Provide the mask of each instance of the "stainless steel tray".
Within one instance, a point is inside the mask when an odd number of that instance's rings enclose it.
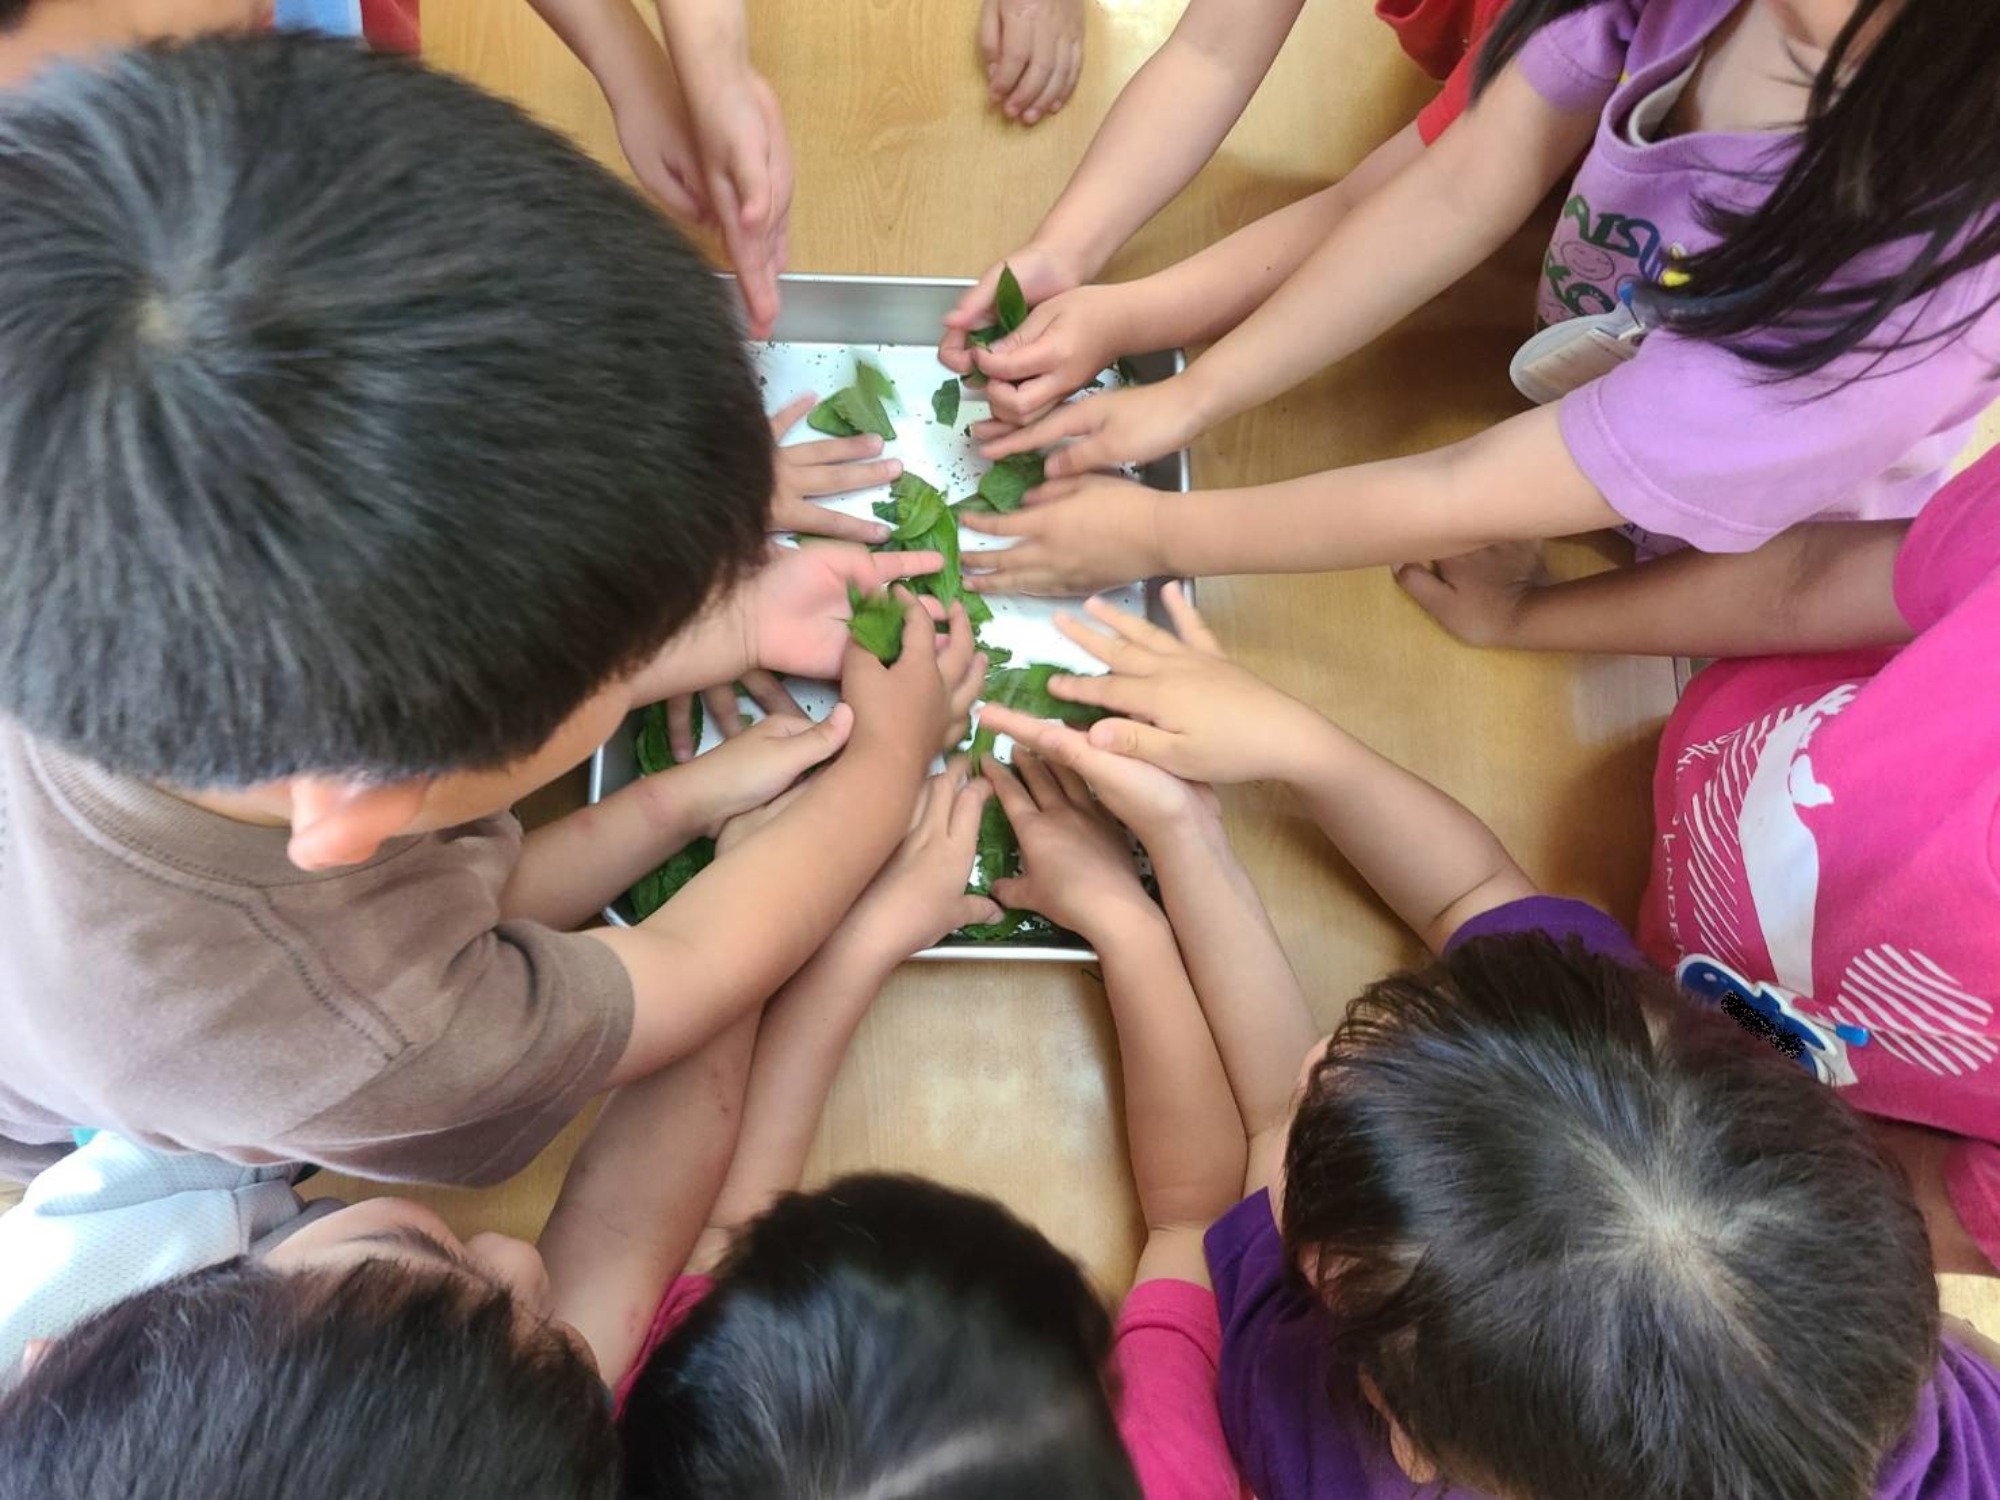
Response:
[[[899,436],[888,452],[955,498],[970,491],[984,467],[964,429],[986,409],[968,387],[957,427],[947,430],[932,420],[930,396],[950,374],[934,358],[943,316],[971,283],[964,280],[803,275],[783,277],[783,310],[770,341],[750,346],[771,411],[809,389],[826,396],[851,382],[854,354],[866,354],[897,383],[905,410],[893,414]],[[992,644],[1013,649],[1017,662],[1054,661],[1083,671],[1098,666],[1053,628],[1054,615],[1077,601],[991,597],[995,617],[984,633]],[[948,941],[916,957],[1081,962],[1095,957],[1081,941],[1066,945],[1035,939],[1020,942],[972,943]],[[589,799],[593,804],[631,782],[638,774],[634,752],[635,714],[595,753],[590,766]],[[1155,489],[1185,491],[1191,487],[1188,455],[1183,451],[1143,466],[1135,476]],[[1140,384],[1165,379],[1185,369],[1184,354],[1178,350],[1130,355],[1125,366]],[[1119,605],[1164,623],[1159,598],[1161,579],[1106,595]],[[838,695],[831,684],[790,679],[792,693],[815,718],[830,710]],[[822,503],[864,516],[885,487]],[[623,896],[603,912],[609,923],[628,926],[633,917]],[[961,535],[966,552],[1006,544],[967,533]],[[806,441],[820,436],[802,427],[788,441]],[[1003,738],[999,752],[1004,760],[1011,744]],[[715,743],[712,729],[702,747]]]

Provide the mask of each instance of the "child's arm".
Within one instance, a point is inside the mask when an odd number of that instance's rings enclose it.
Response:
[[[964,764],[959,760],[931,780],[900,848],[824,946],[772,1001],[758,1030],[736,1153],[689,1270],[712,1270],[737,1228],[762,1213],[778,1195],[797,1187],[829,1091],[857,1026],[890,972],[905,958],[958,926],[997,919],[1000,910],[988,898],[964,893],[966,873],[972,865],[986,787],[967,782]]]
[[[1026,245],[1007,258],[1030,301],[1039,302],[1092,280],[1127,239],[1192,180],[1236,122],[1276,57],[1303,4],[1303,0],[1191,0],[1168,40],[1140,68],[1114,102],[1067,186]],[[970,369],[966,333],[990,321],[1001,264],[993,266],[947,316],[941,359],[960,374]]]
[[[1749,553],[1715,555],[1686,550],[1648,564],[1564,583],[1545,583],[1538,574],[1538,548],[1500,547],[1441,562],[1432,569],[1407,564],[1396,572],[1400,584],[1453,635],[1471,644],[1529,650],[1565,650],[1718,657],[1830,651],[1906,643],[1913,633],[1895,598],[1896,559],[1911,525],[1909,521],[1815,523],[1796,526]]]
[[[1344,468],[1251,488],[1168,495],[1124,480],[1094,474],[1047,483],[1012,514],[967,518],[975,530],[1016,539],[1014,547],[968,555],[983,568],[970,584],[979,591],[1074,595],[1147,577],[1326,571],[1457,556],[1495,543],[1569,535],[1623,522],[1572,458],[1558,426],[1558,407],[1548,406],[1516,416],[1465,441],[1425,453]],[[1124,396],[1118,392],[1061,408],[1059,416]]]
[[[1271,399],[1375,338],[1480,264],[1514,232],[1588,145],[1597,122],[1594,113],[1560,111],[1536,93],[1517,64],[1504,69],[1473,110],[1343,219],[1323,244],[1261,308],[1173,380],[1080,403],[984,448],[986,458],[1052,448],[1060,438],[1076,440],[1048,460],[1051,476],[1073,475],[1159,457],[1227,418]]]
[[[1025,873],[994,888],[1003,903],[1035,910],[1086,937],[1097,951],[1117,1031],[1131,1168],[1148,1231],[1136,1278],[1140,1282],[1167,1277],[1208,1285],[1202,1239],[1206,1230],[1240,1195],[1245,1159],[1244,1129],[1230,1086],[1165,914],[1144,894],[1123,831],[1096,807],[1082,777],[1060,766],[1017,751],[1017,775],[991,759],[985,767],[1020,841]],[[1155,825],[1200,815],[1197,805],[1205,794],[1149,768],[1134,765],[1121,806],[1150,801]]]
[[[842,694],[854,711],[854,725],[844,752],[805,784],[792,804],[693,880],[643,923],[626,930],[593,930],[589,935],[616,951],[634,982],[635,1010],[631,1039],[610,1081],[620,1084],[690,1052],[778,988],[820,945],[898,843],[952,706],[944,672],[956,683],[973,667],[970,631],[955,610],[951,643],[942,657],[932,643],[935,628],[923,609],[905,595],[904,649],[892,668],[858,646],[848,648]]]

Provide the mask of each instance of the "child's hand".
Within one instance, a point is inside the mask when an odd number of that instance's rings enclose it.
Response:
[[[836,754],[847,741],[855,719],[847,706],[838,704],[828,718],[817,723],[803,716],[773,715],[661,775],[645,779],[640,785],[657,788],[661,800],[674,806],[661,808],[662,818],[692,819],[699,832],[715,838],[733,818],[778,799],[805,771]]]
[[[1168,585],[1163,599],[1179,637],[1095,599],[1084,608],[1112,634],[1090,630],[1072,618],[1058,618],[1058,628],[1111,669],[1104,676],[1056,676],[1049,690],[1056,698],[1098,706],[1122,717],[1098,721],[1088,732],[1091,745],[1147,761],[1177,775],[1210,782],[1292,779],[1329,727],[1321,714],[1229,661],[1177,583]]]
[[[965,892],[967,873],[972,866],[987,785],[977,780],[968,781],[966,763],[961,756],[927,782],[908,833],[898,849],[857,902],[844,926],[844,934],[897,961],[924,949],[960,926],[1000,920],[1001,910],[991,899]]]
[[[726,740],[742,732],[746,724],[739,703],[738,687],[768,716],[807,717],[803,708],[775,676],[763,670],[750,670],[735,681],[704,689],[699,695],[705,711],[705,723],[714,726],[719,736]],[[685,764],[700,748],[693,733],[692,710],[696,694],[670,697],[665,705],[670,747],[677,762]]]
[[[1550,580],[1543,566],[1542,543],[1532,541],[1501,543],[1431,565],[1408,564],[1394,570],[1397,583],[1456,639],[1474,646],[1506,646],[1513,638],[1528,599]]]
[[[1068,291],[1036,306],[1022,326],[986,350],[973,350],[973,363],[988,379],[986,395],[995,420],[1014,426],[1026,425],[1082,387],[1123,353],[1136,338],[1124,314],[1124,301],[1117,287],[1087,286]]]
[[[973,648],[972,633],[962,605],[954,604],[947,616],[950,632],[941,639],[927,610],[907,590],[893,591],[904,612],[901,652],[893,665],[886,665],[858,642],[849,642],[841,670],[842,698],[852,706],[857,721],[852,740],[857,753],[902,756],[919,765],[928,763],[953,724],[953,696],[969,669]]]
[[[1108,810],[1148,845],[1157,843],[1160,835],[1196,820],[1220,823],[1220,802],[1211,787],[1182,779],[1147,762],[1094,746],[1086,734],[1058,721],[1038,719],[995,704],[981,709],[981,725],[1011,736],[1018,746],[1077,775]]]
[[[752,339],[768,338],[779,311],[779,278],[788,257],[788,225],[793,187],[793,161],[778,100],[766,80],[746,65],[706,70],[701,78],[685,78],[707,192],[744,300]]]
[[[778,672],[821,679],[838,677],[849,643],[850,585],[864,594],[875,593],[895,581],[938,571],[944,559],[936,552],[870,553],[858,547],[820,545],[794,549],[775,548],[774,557],[738,594],[747,663]]]
[[[1081,0],[984,0],[978,35],[992,95],[1008,117],[1030,125],[1061,109],[1074,90],[1082,67],[1084,30]]]
[[[1042,485],[1025,497],[1023,509],[1007,514],[966,516],[962,524],[978,532],[1017,539],[1014,547],[964,553],[963,561],[968,586],[981,593],[1079,595],[1157,575],[1169,569],[1159,541],[1159,494],[1145,486],[1108,476],[1092,475]],[[1096,405],[1114,395],[1078,404]]]
[[[673,217],[687,224],[705,224],[713,218],[693,130],[679,84],[665,55],[648,39],[645,48],[633,47],[617,77],[602,80],[622,150],[641,186]]]
[[[981,456],[991,461],[1017,453],[1050,450],[1045,470],[1051,479],[1150,461],[1187,446],[1206,426],[1198,403],[1190,398],[1186,375],[1153,384],[1116,391],[1059,408],[1027,426],[1009,432],[1001,422],[978,424],[972,435],[981,441]]]
[[[1058,764],[1051,764],[1017,747],[1013,770],[990,757],[984,767],[1020,842],[1024,874],[994,882],[993,893],[1007,908],[1033,910],[1093,940],[1134,916],[1157,917],[1158,911],[1140,884],[1126,832],[1097,807],[1081,775]]]
[[[823,536],[871,544],[886,541],[891,528],[877,520],[843,514],[811,503],[811,497],[844,494],[892,482],[903,470],[900,460],[881,458],[883,440],[873,433],[851,437],[827,439],[777,447],[774,486],[768,525],[771,530]],[[788,404],[770,419],[774,441],[779,441],[813,409],[818,398],[809,392]]]
[[[1073,257],[1041,244],[1031,243],[991,266],[944,318],[945,333],[938,350],[940,362],[960,376],[974,371],[968,333],[995,323],[997,316],[996,302],[998,283],[1004,268],[1011,267],[1031,308],[1079,286],[1085,274]]]

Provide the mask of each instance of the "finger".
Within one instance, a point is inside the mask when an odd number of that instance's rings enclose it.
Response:
[[[903,462],[894,458],[884,458],[870,462],[851,462],[813,465],[794,473],[794,480],[803,496],[828,497],[872,488],[892,482],[903,472]]]
[[[868,433],[847,437],[817,439],[787,446],[781,450],[781,457],[794,468],[811,469],[852,464],[856,460],[872,458],[882,452],[883,440],[878,434]]]
[[[1182,644],[1173,633],[1130,611],[1121,609],[1099,595],[1085,600],[1084,608],[1094,621],[1102,624],[1132,646],[1151,653],[1169,655],[1179,654]]]
[[[994,896],[1004,909],[1031,909],[1036,899],[1035,882],[1030,876],[1010,876],[993,882],[991,887]]]
[[[686,224],[700,224],[705,216],[706,206],[701,196],[667,161],[655,164],[649,163],[642,168],[634,165],[643,185],[671,218]]]
[[[953,928],[981,925],[1000,921],[1005,913],[1001,906],[988,897],[968,894],[960,899],[955,909],[953,920]]]
[[[1180,737],[1154,726],[1123,718],[1109,718],[1092,725],[1087,736],[1089,745],[1096,749],[1143,760],[1178,775],[1183,775]]]
[[[1050,112],[1051,105],[1067,95],[1068,89],[1069,44],[1065,39],[1053,38],[1048,45],[1049,65],[1042,86],[1026,107],[1023,116],[1026,123],[1035,124]]]
[[[1038,530],[1040,518],[1017,512],[1002,514],[971,513],[961,516],[961,528],[985,535],[1004,537],[1027,536]],[[981,553],[963,553],[961,557],[962,570],[969,573],[977,569],[996,569],[1010,553],[996,551]]]
[[[987,325],[994,316],[998,281],[1006,265],[1004,261],[991,266],[978,281],[964,293],[943,319],[946,328],[962,333]]]
[[[1073,39],[1066,42],[1064,76],[1060,92],[1048,105],[1048,112],[1052,114],[1060,111],[1073,95],[1080,79],[1084,57],[1084,45],[1081,39]]]
[[[772,529],[868,544],[877,543],[886,539],[890,529],[886,524],[869,518],[854,516],[800,499],[787,498],[786,503],[774,505],[772,515]]]
[[[1039,719],[1016,710],[989,703],[981,711],[981,726],[1011,737],[1022,747],[1088,774],[1087,767],[1079,762],[1079,757],[1088,758],[1089,742],[1082,733],[1056,721]],[[990,768],[995,763],[990,757],[987,763]]]
[[[752,669],[740,680],[752,699],[770,719],[806,719],[805,711],[786,687],[775,675],[762,669]]]
[[[954,601],[945,613],[946,639],[939,655],[939,670],[946,682],[957,683],[968,673],[976,645],[966,609],[962,602]]]
[[[1441,618],[1441,613],[1454,590],[1429,566],[1415,563],[1401,565],[1394,570],[1394,581],[1430,615]]]
[[[1132,675],[1148,675],[1153,668],[1146,652],[1117,634],[1093,629],[1064,611],[1055,617],[1055,626],[1060,633],[1115,671]]]
[[[782,407],[770,419],[774,441],[780,439],[819,403],[816,393],[808,392],[797,397]],[[802,445],[808,449],[819,447],[817,443]]]
[[[954,722],[962,723],[982,694],[988,674],[988,660],[983,654],[975,654],[958,680],[950,698],[949,709]]]
[[[1014,767],[1024,786],[1040,810],[1047,811],[1057,806],[1064,800],[1060,786],[1044,761],[1030,751],[1018,750],[1014,760]]]
[[[1018,832],[1024,820],[1032,819],[1036,811],[1036,804],[1013,770],[994,756],[987,756],[982,769],[982,774],[993,789],[1009,819]]]
[[[993,793],[992,785],[982,777],[968,777],[958,789],[953,801],[948,833],[954,840],[962,838],[975,840],[985,804]],[[958,757],[954,763],[961,764],[964,758]]]
[[[1040,421],[981,443],[981,457],[996,460],[1018,453],[1044,450],[1064,439],[1074,439],[1091,430],[1103,419],[1101,413],[1093,416],[1093,409],[1103,407],[1108,402],[1100,400],[1063,407]]]
[[[1038,26],[1030,35],[1027,60],[1006,100],[1003,111],[1011,118],[1022,119],[1031,105],[1045,91],[1058,59],[1053,40]]]
[[[903,609],[903,620],[900,665],[919,660],[924,661],[928,670],[935,670],[935,649],[928,649],[936,636],[935,624],[919,598],[906,589],[899,588],[894,591],[894,596]]]
[[[1032,60],[1033,29],[1025,22],[1002,25],[998,60],[988,70],[992,98],[997,101],[1006,99],[1012,92]]]
[[[1142,680],[1115,675],[1069,675],[1052,677],[1049,684],[1051,695],[1061,700],[1102,708],[1122,715],[1152,718],[1157,695],[1154,689]]]
[[[692,711],[694,699],[691,694],[669,698],[666,710],[670,747],[677,763],[685,764],[694,757],[697,747],[692,731]]]
[[[1189,647],[1204,654],[1219,657],[1224,654],[1219,641],[1197,610],[1181,582],[1175,579],[1167,584],[1162,595],[1164,607],[1179,639]]]
[[[1086,475],[1096,472],[1113,470],[1134,456],[1119,451],[1102,430],[1106,418],[1091,419],[1089,430],[1067,445],[1049,453],[1045,466],[1045,474],[1052,479]],[[1092,407],[1103,405],[1100,400],[1062,407],[1059,412],[1080,411],[1087,413]]]
[[[852,708],[841,702],[823,721],[799,720],[797,729],[789,727],[795,722],[787,717],[764,721],[785,726],[782,730],[788,748],[796,751],[796,770],[800,773],[838,753],[849,737],[853,723]]]
[[[1065,588],[1063,579],[1043,558],[1043,550],[1038,542],[986,554],[994,560],[989,570],[966,576],[967,587],[982,595],[1010,594],[1047,595],[1073,594],[1077,590]]]
[[[935,551],[873,554],[862,553],[851,558],[853,581],[866,585],[864,592],[879,589],[899,580],[938,572],[943,566],[943,556]]]
[[[1095,800],[1085,779],[1074,770],[1059,763],[1046,761],[1068,799],[1075,806],[1096,811]]]
[[[1075,388],[1070,379],[1058,371],[1031,378],[1013,388],[1013,398],[1024,425],[1039,419],[1051,408],[1071,394]]]
[[[1000,57],[1001,31],[998,0],[985,0],[981,12],[978,28],[978,41],[983,60],[990,76]]]
[[[745,728],[733,683],[705,689],[702,696],[709,720],[724,739],[732,738]]]

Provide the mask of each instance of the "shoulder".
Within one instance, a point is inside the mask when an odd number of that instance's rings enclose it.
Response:
[[[1477,938],[1539,933],[1560,942],[1574,939],[1595,955],[1640,966],[1647,963],[1626,927],[1593,904],[1579,900],[1538,894],[1502,904],[1481,913],[1462,924],[1446,943],[1446,953]]]

